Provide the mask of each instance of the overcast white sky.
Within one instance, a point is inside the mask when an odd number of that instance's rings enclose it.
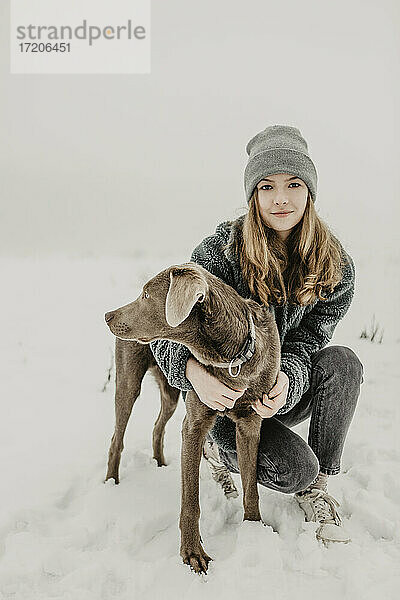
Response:
[[[280,3],[256,0],[239,3],[205,0],[200,3],[173,0],[152,3],[152,74],[112,75],[9,75],[9,6],[1,0],[1,81],[0,110],[1,140],[1,210],[0,255],[14,256],[58,253],[91,256],[164,252],[165,247],[186,261],[191,249],[221,221],[236,217],[246,209],[243,185],[247,140],[270,124],[286,124],[298,127],[306,139],[319,175],[317,209],[349,250],[358,257],[374,248],[386,256],[399,255],[396,242],[399,213],[399,72],[399,4],[394,0],[340,0],[334,3],[310,1]]]

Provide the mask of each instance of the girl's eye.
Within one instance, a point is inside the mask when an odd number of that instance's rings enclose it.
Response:
[[[297,182],[293,182],[289,185],[295,185],[300,187],[300,184]]]
[[[259,188],[260,190],[264,189],[268,187],[273,187],[268,184],[265,184]]]

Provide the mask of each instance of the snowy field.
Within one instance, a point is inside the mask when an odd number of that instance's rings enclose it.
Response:
[[[344,449],[341,474],[329,478],[329,490],[341,503],[340,510],[353,542],[326,548],[313,537],[317,524],[303,522],[304,515],[292,496],[259,487],[262,518],[269,526],[242,522],[242,497],[227,501],[202,462],[200,486],[201,516],[200,527],[206,551],[213,557],[207,577],[197,576],[181,563],[179,552],[180,468],[180,429],[185,410],[182,400],[166,429],[165,444],[167,467],[158,468],[152,458],[151,431],[159,409],[158,389],[151,376],[146,376],[126,434],[118,487],[111,481],[104,484],[108,449],[114,426],[113,379],[103,392],[115,342],[104,322],[104,313],[136,299],[143,283],[168,265],[186,261],[186,257],[119,259],[2,259],[2,372],[0,570],[0,598],[12,600],[87,600],[228,599],[307,600],[313,597],[332,599],[394,600],[400,596],[399,350],[400,346],[398,272],[398,257],[380,259],[371,252],[371,256],[354,257],[357,270],[357,290],[351,309],[337,328],[332,343],[351,346],[366,367],[359,402]],[[370,327],[373,316],[384,332],[382,344],[359,338],[364,326]],[[293,429],[307,440],[308,420]],[[232,476],[240,487],[239,475]]]

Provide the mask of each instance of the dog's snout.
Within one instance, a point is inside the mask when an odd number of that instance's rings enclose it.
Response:
[[[111,311],[106,313],[105,314],[105,321],[108,323],[113,319],[115,315],[115,311]]]

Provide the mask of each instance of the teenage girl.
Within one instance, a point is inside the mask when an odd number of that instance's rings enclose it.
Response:
[[[242,296],[270,306],[274,311],[281,342],[281,367],[275,385],[257,401],[254,410],[263,418],[258,458],[258,483],[284,493],[293,493],[305,513],[305,519],[317,522],[316,537],[325,542],[350,542],[337,509],[340,503],[328,493],[328,476],[339,474],[341,456],[349,427],[353,417],[363,380],[363,365],[353,350],[346,346],[328,344],[338,323],[346,314],[354,295],[355,269],[353,260],[316,212],[317,171],[309,155],[307,143],[297,128],[284,125],[272,125],[251,138],[246,147],[249,158],[245,169],[244,184],[249,211],[236,220],[219,223],[214,234],[205,238],[193,251],[191,261],[198,263],[236,289]],[[194,389],[201,401],[218,412],[231,407],[244,391],[235,392],[208,373],[183,344],[165,340],[155,340],[150,345],[157,362],[171,385],[182,390],[185,399],[188,390]],[[227,496],[237,492],[230,472],[239,473],[236,449],[235,424],[227,417],[218,416],[204,447],[204,453],[215,479],[221,483]],[[308,444],[290,428],[309,417]]]

